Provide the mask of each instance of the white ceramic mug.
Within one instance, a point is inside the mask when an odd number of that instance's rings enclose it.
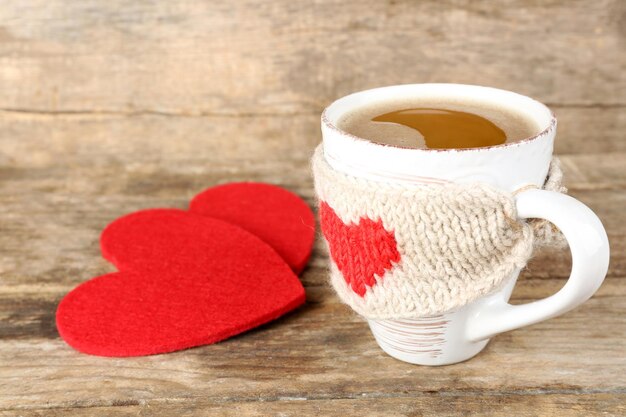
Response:
[[[391,356],[410,363],[426,365],[445,365],[467,360],[480,352],[494,335],[558,316],[580,305],[592,296],[604,280],[609,264],[609,247],[606,233],[599,219],[587,206],[572,197],[554,192],[541,190],[551,162],[556,128],[556,118],[546,106],[528,97],[511,92],[487,87],[453,84],[415,84],[384,87],[351,94],[332,103],[322,114],[324,158],[335,169],[354,176],[383,181],[405,181],[416,183],[439,181],[464,182],[483,182],[510,192],[525,190],[515,194],[519,218],[541,218],[550,221],[561,230],[568,242],[572,255],[572,271],[569,279],[562,289],[550,297],[522,305],[512,305],[508,303],[519,272],[515,271],[504,288],[454,311],[440,316],[409,320],[370,320],[369,325],[380,347]],[[520,141],[486,148],[439,150],[401,148],[379,144],[353,136],[339,129],[336,123],[341,116],[367,103],[417,97],[457,100],[470,100],[511,110],[535,121],[542,129],[536,136]]]

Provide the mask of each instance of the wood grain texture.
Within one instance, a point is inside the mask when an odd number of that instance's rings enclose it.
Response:
[[[296,0],[217,2],[195,0],[177,1],[25,0],[0,4],[0,327],[0,416],[252,415],[431,416],[466,415],[505,416],[618,416],[626,414],[626,159],[626,53],[626,3],[619,0],[581,1],[385,1]],[[365,324],[337,299],[327,282],[327,253],[320,239],[302,279],[307,291],[306,305],[278,321],[218,344],[160,356],[120,359],[91,357],[75,352],[59,339],[53,320],[60,298],[78,283],[114,269],[99,256],[99,230],[121,214],[148,207],[186,207],[191,196],[209,186],[235,180],[268,181],[288,188],[315,204],[307,158],[320,140],[319,113],[326,104],[346,93],[380,85],[431,81],[478,83],[518,91],[547,102],[560,119],[556,151],[561,157],[570,194],[589,205],[605,223],[613,249],[608,278],[595,296],[579,308],[558,318],[495,337],[484,352],[466,363],[438,368],[411,366],[390,358],[379,349]],[[549,250],[535,255],[514,291],[514,304],[546,297],[563,286],[572,262],[567,251]]]
[[[569,394],[554,394],[518,395],[514,393],[506,395],[495,395],[471,393],[448,394],[440,396],[436,392],[409,399],[401,398],[384,398],[363,396],[357,399],[307,400],[303,398],[285,398],[278,401],[248,402],[233,402],[223,403],[197,398],[188,399],[181,401],[149,401],[138,404],[121,403],[113,407],[68,408],[56,409],[22,410],[14,412],[0,412],[0,416],[43,417],[69,416],[74,417],[86,417],[96,415],[105,415],[109,417],[171,415],[190,417],[211,415],[230,416],[292,416],[309,415],[324,416],[337,414],[338,410],[346,417],[411,416],[437,417],[478,415],[488,417],[509,417],[513,415],[519,417],[549,417],[553,416],[584,417],[619,415],[625,412],[626,395],[590,394],[573,395]]]
[[[155,0],[134,1],[132,5],[122,0],[102,1],[31,0],[7,3],[0,10],[3,61],[0,73],[0,108],[45,112],[130,112],[176,114],[222,114],[318,112],[328,101],[354,91],[383,84],[441,81],[488,85],[513,89],[553,104],[624,106],[626,58],[623,52],[626,5],[622,0],[529,1],[477,2],[470,0],[436,1],[361,1],[326,0],[313,2],[282,0],[267,2],[243,0],[234,5],[205,1],[162,2]]]
[[[609,409],[618,416],[617,399],[626,388],[625,290],[623,248],[624,244],[622,174],[625,154],[607,155],[605,165],[584,154],[564,156],[564,167],[572,193],[595,209],[606,223],[614,247],[610,276],[594,299],[565,316],[496,337],[484,353],[467,363],[441,368],[410,367],[381,353],[365,324],[340,303],[327,284],[326,253],[318,240],[313,259],[302,278],[308,293],[308,305],[275,323],[217,345],[148,358],[110,359],[79,355],[59,340],[54,325],[54,308],[64,293],[87,278],[113,269],[101,259],[97,242],[100,229],[119,214],[145,207],[160,206],[185,207],[188,197],[204,186],[232,178],[276,181],[300,193],[312,204],[312,193],[306,160],[267,162],[249,160],[245,167],[233,161],[224,165],[204,163],[189,151],[186,159],[174,152],[156,168],[153,161],[140,161],[128,172],[120,162],[109,162],[103,149],[103,158],[70,162],[72,169],[52,165],[48,168],[14,168],[4,171],[0,188],[3,233],[0,240],[3,250],[0,307],[0,409],[28,411],[35,416],[42,404],[59,413],[69,408],[80,414],[93,407],[93,415],[110,406],[116,412],[139,413],[143,408],[167,415],[172,409],[229,408],[231,403],[254,415],[257,400],[261,410],[283,410],[297,410],[297,404],[282,404],[288,398],[304,398],[313,402],[304,409],[333,409],[332,401],[340,399],[343,407],[357,407],[361,398],[381,397],[390,404],[402,404],[407,415],[418,411],[408,405],[427,394],[436,409],[447,402],[434,397],[460,392],[465,396],[505,397],[520,409],[536,400],[521,397],[550,395],[553,400],[537,400],[547,414],[560,401],[572,401],[580,395],[587,399],[580,413]],[[568,255],[554,251],[536,256],[516,289],[513,302],[525,302],[550,295],[562,286],[568,271]],[[601,171],[615,182],[598,183]],[[197,397],[206,399],[194,406]],[[181,166],[187,173],[176,173]]]
[[[104,115],[97,114],[58,115],[6,112],[0,112],[0,163],[27,167],[73,164],[89,165],[93,161],[101,165],[107,163],[134,164],[145,162],[157,162],[175,155],[179,158],[193,158],[199,163],[236,163],[242,161],[306,160],[320,139],[320,114],[287,116],[281,115],[214,116]],[[626,111],[622,109],[595,109],[554,107],[559,122],[555,151],[559,155],[572,154],[625,153]]]
[[[245,160],[228,159],[228,152],[215,150],[213,156],[225,155],[225,160],[213,160],[195,154],[193,147],[176,150],[175,144],[164,145],[166,158],[151,155],[149,147],[126,150],[127,142],[122,141],[118,153],[103,147],[81,146],[80,139],[72,142],[67,135],[64,145],[73,152],[61,160],[61,166],[54,165],[44,168],[10,166],[0,173],[0,227],[7,232],[0,234],[0,244],[8,256],[0,260],[4,285],[42,283],[75,284],[95,275],[111,271],[110,265],[100,259],[98,239],[100,231],[108,223],[124,213],[150,207],[169,207],[186,208],[191,197],[206,187],[226,181],[251,179],[279,184],[301,194],[313,207],[314,199],[307,156],[261,160],[249,156]],[[626,153],[603,155],[602,160],[586,155],[569,155],[562,158],[566,181],[572,195],[592,207],[603,220],[613,246],[609,276],[626,276],[626,231],[623,224],[626,194],[622,191],[626,182]],[[564,277],[569,274],[570,260],[567,251],[546,251],[537,255],[528,267],[532,277]],[[324,267],[327,261],[325,250],[318,240],[311,266]],[[317,285],[325,280],[314,278]]]
[[[1,332],[9,336],[0,341],[0,379],[3,383],[0,398],[4,409],[56,408],[113,407],[117,405],[201,399],[216,402],[278,401],[301,398],[308,400],[357,399],[373,397],[410,399],[423,396],[530,395],[574,395],[623,393],[626,386],[623,330],[626,322],[621,313],[626,306],[623,279],[609,279],[596,296],[582,307],[559,318],[496,337],[483,353],[470,361],[458,365],[438,368],[409,366],[380,352],[365,323],[349,311],[326,286],[308,287],[308,301],[305,306],[280,320],[219,344],[165,355],[126,359],[102,358],[78,354],[57,339],[50,317],[50,307],[62,296],[63,291],[21,291],[21,311],[8,302],[15,294],[4,295],[2,306],[8,305],[14,316]],[[546,281],[523,280],[513,298],[516,303],[543,296],[556,289],[563,281],[546,286]]]

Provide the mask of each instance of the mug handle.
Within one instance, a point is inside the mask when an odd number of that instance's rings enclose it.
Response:
[[[478,305],[474,312],[469,316],[466,335],[470,341],[475,342],[489,338],[499,333],[515,329],[555,317],[575,308],[590,298],[600,286],[607,273],[609,261],[609,244],[605,229],[596,214],[581,202],[567,195],[551,191],[536,189],[529,189],[517,195],[516,202],[518,218],[538,218],[547,220],[559,228],[567,240],[572,254],[572,267],[570,277],[561,290],[549,297],[521,305],[510,305],[507,299],[495,297],[482,304]]]

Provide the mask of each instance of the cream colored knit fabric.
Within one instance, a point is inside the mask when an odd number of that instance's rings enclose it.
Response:
[[[517,219],[514,196],[484,184],[403,185],[366,180],[333,170],[325,161],[321,145],[315,152],[312,162],[316,191],[320,200],[322,229],[330,252],[331,282],[340,298],[362,316],[371,319],[396,319],[425,317],[449,312],[500,288],[515,270],[525,266],[537,241],[543,239],[552,244],[559,242],[558,231],[544,222],[531,223]],[[549,189],[562,192],[560,168],[555,161],[546,184]],[[384,242],[368,242],[367,233],[359,233],[358,227],[373,229]],[[375,269],[367,262],[376,264],[379,271],[367,286],[367,277],[358,275],[369,274]],[[382,270],[385,259],[394,259]],[[375,229],[381,223],[380,230]]]

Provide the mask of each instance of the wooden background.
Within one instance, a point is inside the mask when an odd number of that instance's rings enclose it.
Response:
[[[24,0],[0,2],[0,415],[46,416],[205,415],[450,415],[476,413],[483,415],[626,415],[626,192],[626,79],[626,3],[620,0],[432,1],[282,0],[278,1]],[[437,368],[413,366],[391,359],[378,348],[365,324],[340,303],[327,284],[325,251],[319,241],[309,267],[302,276],[309,297],[306,306],[271,324],[219,344],[166,355],[126,359],[108,359],[77,354],[58,338],[53,315],[59,299],[78,283],[113,269],[99,255],[98,232],[119,215],[149,206],[185,207],[190,197],[210,185],[233,180],[267,181],[287,187],[315,204],[307,161],[319,139],[319,114],[325,105],[346,93],[371,87],[408,82],[456,82],[482,84],[514,90],[544,101],[556,112],[560,122],[556,152],[561,155],[570,193],[590,206],[605,221],[612,247],[610,274],[596,296],[580,308],[561,317],[496,337],[482,354],[467,363]],[[515,290],[514,303],[551,295],[563,285],[570,267],[569,254],[552,252],[537,254]]]

